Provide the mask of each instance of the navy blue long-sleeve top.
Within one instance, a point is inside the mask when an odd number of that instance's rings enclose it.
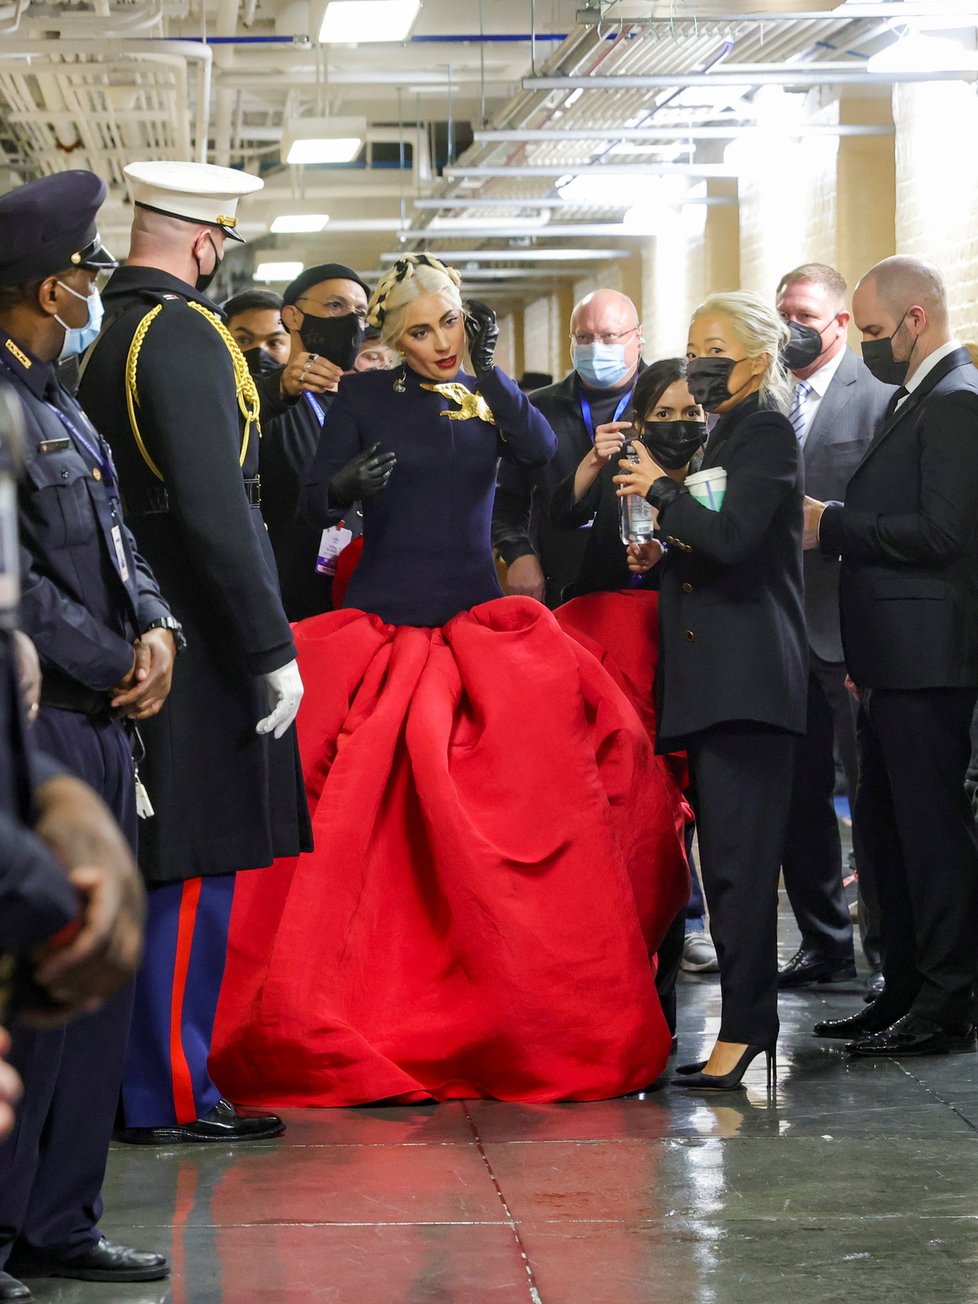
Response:
[[[330,502],[329,481],[352,458],[375,443],[398,456],[387,489],[363,503],[363,554],[346,591],[344,606],[375,613],[388,623],[438,627],[462,610],[502,596],[491,548],[491,517],[497,460],[500,456],[526,467],[544,466],[556,452],[556,439],[547,421],[498,367],[478,381],[461,371],[454,381],[485,397],[496,424],[477,416],[454,419],[461,406],[445,394],[422,388],[431,383],[405,367],[403,393],[394,389],[402,371],[376,371],[344,376],[332,406],[303,493],[303,511],[323,526],[339,520],[345,509]]]

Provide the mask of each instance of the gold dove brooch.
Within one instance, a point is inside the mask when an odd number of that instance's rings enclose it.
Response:
[[[439,384],[421,383],[420,389],[440,394],[458,405],[458,410],[442,409],[440,414],[451,420],[465,420],[477,418],[493,425],[497,424],[490,406],[481,394],[471,391],[458,381]]]

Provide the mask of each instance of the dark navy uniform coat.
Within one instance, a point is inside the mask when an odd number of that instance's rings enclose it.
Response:
[[[139,554],[124,521],[107,448],[74,399],[59,384],[52,365],[35,358],[0,330],[0,358],[5,378],[12,379],[25,416],[25,457],[18,484],[21,550],[21,624],[37,646],[44,676],[43,700],[59,705],[84,706],[89,715],[107,706],[107,693],[129,672],[133,661],[133,642],[152,621],[171,614],[148,567]]]
[[[258,431],[253,424],[245,461],[239,464],[244,420],[237,406],[232,356],[215,327],[187,305],[192,300],[221,315],[215,305],[184,282],[158,269],[133,266],[116,271],[104,295],[108,323],[87,362],[79,398],[113,447],[125,498],[139,508],[163,489],[137,447],[127,412],[124,373],[130,345],[139,322],[157,303],[164,306],[145,336],[138,362],[139,425],[148,453],[163,474],[169,510],[131,513],[134,533],[185,631],[189,649],[177,659],[171,695],[161,715],[141,725],[148,755],[141,771],[157,814],[141,828],[141,864],[148,881],[158,883],[267,865],[277,856],[295,855],[309,843],[309,821],[293,729],[278,742],[255,735],[255,724],[269,710],[262,674],[285,665],[296,653],[280,598],[274,560],[258,505],[250,506],[241,481],[258,475]]]

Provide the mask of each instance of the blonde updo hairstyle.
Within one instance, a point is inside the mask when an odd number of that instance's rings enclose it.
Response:
[[[370,301],[368,311],[368,323],[379,328],[381,341],[390,348],[398,349],[398,341],[402,335],[405,310],[412,301],[426,294],[438,294],[450,306],[462,311],[462,302],[460,289],[461,277],[456,269],[445,265],[432,254],[406,254],[397,261],[381,279]]]
[[[748,358],[754,360],[766,355],[766,366],[761,378],[760,393],[762,397],[773,401],[782,412],[787,412],[791,402],[791,388],[780,352],[790,339],[790,331],[772,306],[760,296],[750,292],[736,291],[712,294],[693,311],[693,320],[706,315],[722,315],[730,320]]]

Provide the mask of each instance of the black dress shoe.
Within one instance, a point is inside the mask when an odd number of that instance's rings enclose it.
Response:
[[[883,1031],[850,1042],[844,1048],[847,1053],[855,1057],[906,1057],[974,1052],[977,1045],[975,1027],[969,1024],[955,1025],[942,1025],[913,1014],[908,1014]]]
[[[0,1304],[27,1304],[35,1298],[27,1286],[23,1283],[4,1271],[0,1271]]]
[[[873,1004],[846,1018],[822,1021],[816,1024],[813,1030],[815,1036],[826,1038],[834,1038],[847,1040],[881,1032],[902,1017],[895,1009],[885,1009],[883,1001],[878,1001]]]
[[[856,978],[855,962],[851,959],[821,957],[814,949],[802,947],[795,954],[778,972],[778,986],[782,989],[790,989],[817,983],[832,983],[848,981]]]
[[[236,1142],[266,1139],[280,1135],[285,1131],[285,1123],[276,1114],[258,1115],[243,1115],[238,1113],[230,1102],[222,1099],[208,1113],[191,1123],[151,1127],[127,1127],[116,1132],[115,1139],[131,1144],[167,1144],[187,1142]]]
[[[866,990],[863,998],[866,1003],[870,1003],[880,998],[885,992],[885,980],[881,971],[878,970],[873,972],[867,982]]]
[[[170,1268],[164,1256],[153,1252],[146,1252],[116,1244],[103,1236],[92,1248],[80,1256],[69,1259],[24,1258],[16,1260],[17,1272],[26,1277],[54,1277],[106,1282],[136,1282],[159,1280],[169,1275]],[[16,1295],[7,1298],[18,1299]]]

